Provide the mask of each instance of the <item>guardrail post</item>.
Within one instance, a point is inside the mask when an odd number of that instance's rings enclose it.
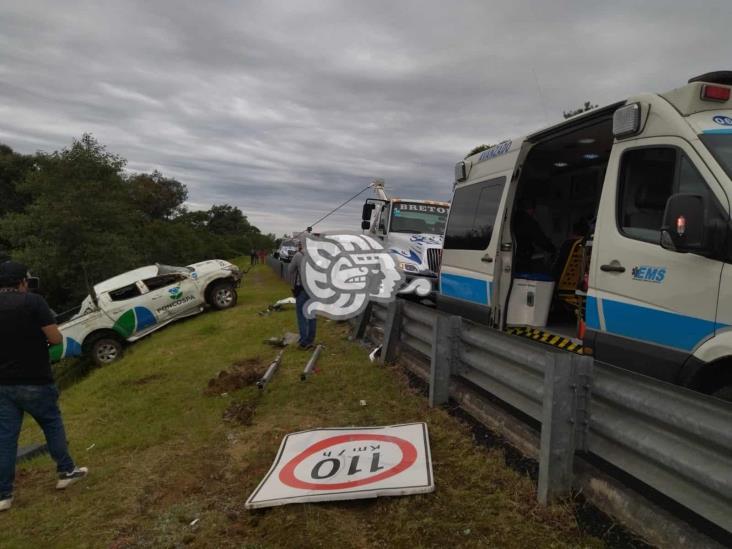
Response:
[[[569,495],[573,477],[573,457],[576,449],[585,449],[588,423],[588,409],[590,385],[593,361],[591,357],[584,357],[568,353],[547,353],[545,370],[539,468],[538,499],[541,504],[547,504],[556,499]]]
[[[569,494],[571,488],[574,448],[573,440],[574,428],[572,414],[573,403],[571,387],[574,381],[572,374],[572,357],[568,354],[547,354],[544,382],[543,409],[541,427],[538,494],[538,502],[545,505],[555,499]]]
[[[388,303],[384,329],[383,344],[379,360],[381,364],[392,362],[396,359],[396,351],[399,340],[402,318],[403,300],[396,299]]]
[[[356,328],[354,332],[353,339],[358,340],[363,338],[365,334],[366,330],[371,319],[372,303],[370,300],[366,307],[362,313],[357,319]]]
[[[462,324],[462,318],[458,316],[446,316],[438,315],[435,319],[432,337],[432,350],[429,389],[429,403],[431,407],[438,406],[447,402],[449,398],[449,383],[451,373],[456,373],[458,369],[460,339],[459,335]]]

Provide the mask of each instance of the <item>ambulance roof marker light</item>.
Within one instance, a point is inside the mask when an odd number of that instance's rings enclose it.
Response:
[[[708,84],[702,86],[701,95],[701,99],[709,101],[725,102],[730,99],[730,93],[731,89],[728,87]]]
[[[619,108],[613,113],[613,133],[616,138],[621,138],[636,134],[640,130],[641,114],[641,107],[639,103],[632,103]]]
[[[467,180],[467,174],[466,163],[463,161],[459,161],[455,166],[455,178],[456,182],[461,182]]]

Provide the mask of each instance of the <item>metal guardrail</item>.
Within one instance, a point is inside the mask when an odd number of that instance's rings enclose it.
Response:
[[[596,363],[591,359],[513,336],[401,299],[387,305],[373,303],[356,324],[380,328],[384,333],[381,361],[393,360],[401,347],[430,360],[430,403],[436,405],[447,402],[450,377],[461,377],[541,423],[539,499],[545,502],[568,493],[571,487],[574,451],[594,454],[732,534],[732,404],[628,371]],[[282,263],[269,257],[267,262],[280,274]]]
[[[436,405],[447,401],[450,376],[457,376],[472,383],[542,424],[540,459],[539,498],[545,502],[569,492],[572,479],[572,456],[576,450],[596,455],[730,533],[732,529],[732,404],[628,371],[594,362],[591,357],[583,357],[503,333],[414,303],[401,301],[401,305],[387,308],[376,304],[371,308],[371,323],[383,326],[398,325],[398,333],[385,332],[382,358],[396,357],[397,346],[428,358],[431,364],[430,403]]]

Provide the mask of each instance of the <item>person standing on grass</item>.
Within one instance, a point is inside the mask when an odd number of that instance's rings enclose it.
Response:
[[[56,489],[65,489],[86,476],[89,470],[84,467],[76,467],[69,453],[65,431],[58,403],[59,392],[54,383],[49,359],[48,344],[59,344],[64,340],[45,300],[40,296],[29,292],[29,276],[27,267],[11,260],[0,264],[0,511],[7,511],[12,506],[17,449],[24,413],[31,415],[44,432],[49,452],[56,463],[58,475]]]
[[[250,265],[255,265],[257,262],[257,253],[256,249],[252,248],[250,251]]]
[[[290,263],[288,272],[292,287],[292,291],[296,301],[296,313],[300,337],[298,343],[300,349],[309,349],[313,348],[316,331],[316,318],[309,319],[304,316],[304,308],[306,303],[310,298],[302,284],[301,271],[303,265],[302,240],[298,240],[298,250],[293,257]]]

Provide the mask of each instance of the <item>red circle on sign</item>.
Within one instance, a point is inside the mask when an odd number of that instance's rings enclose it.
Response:
[[[320,441],[312,445],[289,461],[279,473],[279,480],[290,487],[302,489],[319,490],[331,490],[346,489],[361,486],[386,479],[396,475],[410,467],[416,461],[417,451],[413,444],[406,440],[388,435],[366,434],[350,434],[331,437]],[[397,445],[401,451],[402,455],[401,461],[393,467],[368,478],[338,483],[320,484],[303,481],[294,476],[295,468],[304,460],[314,454],[329,447],[345,442],[358,441],[368,441],[366,440],[388,442]]]

